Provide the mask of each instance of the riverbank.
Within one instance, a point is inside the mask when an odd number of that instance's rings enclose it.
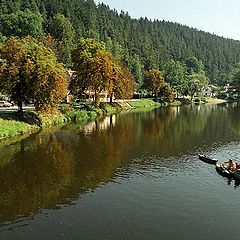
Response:
[[[22,114],[18,114],[17,112],[7,113],[0,113],[0,141],[12,137],[19,136],[32,133],[38,131],[43,128],[50,127],[53,125],[61,124],[65,124],[69,122],[73,122],[83,124],[88,121],[92,119],[93,120],[98,117],[116,114],[122,111],[125,111],[133,109],[146,108],[153,108],[163,106],[176,106],[184,104],[188,104],[192,102],[187,99],[180,99],[171,103],[163,103],[161,104],[150,99],[138,99],[134,100],[120,100],[116,102],[110,103],[101,103],[99,107],[97,108],[92,105],[73,105],[67,104],[61,105],[59,111],[52,112],[47,114],[39,114],[34,111],[26,111]],[[206,102],[209,104],[216,104],[220,103],[225,102],[225,100],[217,99],[212,99],[208,98]]]
[[[215,98],[206,98],[206,103],[209,104],[219,104],[227,102],[227,100]]]
[[[8,113],[0,113],[0,140],[4,140],[11,137],[20,136],[26,134],[30,134],[39,130],[43,128],[49,127],[53,125],[66,123],[70,122],[83,123],[101,116],[105,116],[118,113],[124,110],[127,110],[139,108],[146,108],[159,107],[161,104],[157,103],[150,99],[142,99],[138,100],[128,100],[110,103],[101,103],[98,109],[92,105],[79,106],[75,106],[67,104],[61,106],[59,110],[51,113],[39,114],[34,111],[25,111],[22,115],[16,112]]]

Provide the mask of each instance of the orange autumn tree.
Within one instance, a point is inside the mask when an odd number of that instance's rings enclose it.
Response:
[[[67,76],[66,71],[62,64],[58,62],[56,56],[51,49],[46,47],[41,43],[38,42],[30,37],[26,37],[21,39],[13,37],[10,37],[4,44],[0,45],[0,86],[1,90],[17,103],[19,111],[23,112],[23,103],[32,100],[37,111],[47,111],[56,107],[59,101],[66,95],[67,89]]]
[[[116,98],[121,99],[130,99],[133,95],[134,92],[136,88],[136,84],[133,76],[127,68],[122,62],[118,61],[118,79],[116,82],[116,84],[114,90],[114,94]]]
[[[144,83],[143,87],[148,90],[154,93],[155,98],[157,98],[159,95],[161,89],[165,84],[164,78],[164,74],[163,72],[156,69],[151,69],[153,70],[145,71],[144,74]]]
[[[86,38],[88,39],[81,38],[78,44],[72,53],[72,62],[73,60],[75,74],[70,84],[70,88],[74,91],[80,90],[78,91],[83,92],[86,90],[94,91],[94,95],[95,105],[98,106],[99,104],[99,95],[102,91],[107,89],[108,81],[111,76],[113,72],[113,68],[112,55],[106,51],[104,44],[98,42],[94,39]]]
[[[114,93],[123,91],[125,86],[123,82],[124,80],[128,79],[125,74],[126,70],[112,54],[106,50],[105,45],[96,41],[95,39],[84,39],[82,38],[77,46],[72,53],[72,60],[74,64],[75,75],[70,84],[71,89],[74,91],[79,90],[83,92],[86,90],[94,91],[94,98],[96,106],[99,106],[99,96],[102,91],[107,91],[111,102],[113,97]],[[120,91],[120,87],[122,90]],[[127,81],[124,82],[127,83]]]

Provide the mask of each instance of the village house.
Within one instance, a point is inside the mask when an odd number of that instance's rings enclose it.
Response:
[[[218,87],[217,87],[213,85],[207,85],[209,86],[204,86],[201,90],[202,96],[207,97],[216,97],[218,94]]]
[[[221,91],[221,96],[225,98],[236,97],[237,93],[237,91],[236,87],[229,84],[227,84],[223,87],[225,88]]]

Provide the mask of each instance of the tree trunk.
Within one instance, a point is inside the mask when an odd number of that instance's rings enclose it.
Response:
[[[100,103],[99,94],[98,95],[97,91],[95,91],[95,106],[98,107],[99,107]]]
[[[110,103],[114,102],[113,101],[113,94],[111,94],[110,97]]]
[[[18,111],[19,113],[23,113],[23,104],[21,100],[19,100],[18,103]]]
[[[114,116],[110,115],[110,127],[113,127],[113,117]]]

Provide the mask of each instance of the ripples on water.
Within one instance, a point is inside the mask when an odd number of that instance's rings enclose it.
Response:
[[[2,184],[0,195],[0,240],[16,239],[125,239],[187,239],[191,240],[239,238],[232,223],[238,220],[240,212],[237,208],[240,196],[240,189],[217,173],[214,166],[199,161],[197,153],[203,153],[223,161],[229,158],[240,160],[239,141],[240,117],[236,107],[231,106],[205,106],[159,109],[148,112],[135,112],[109,117],[101,121],[92,122],[84,126],[67,126],[61,129],[46,131],[5,148],[0,146],[0,156],[3,160],[0,169],[0,180]]]

